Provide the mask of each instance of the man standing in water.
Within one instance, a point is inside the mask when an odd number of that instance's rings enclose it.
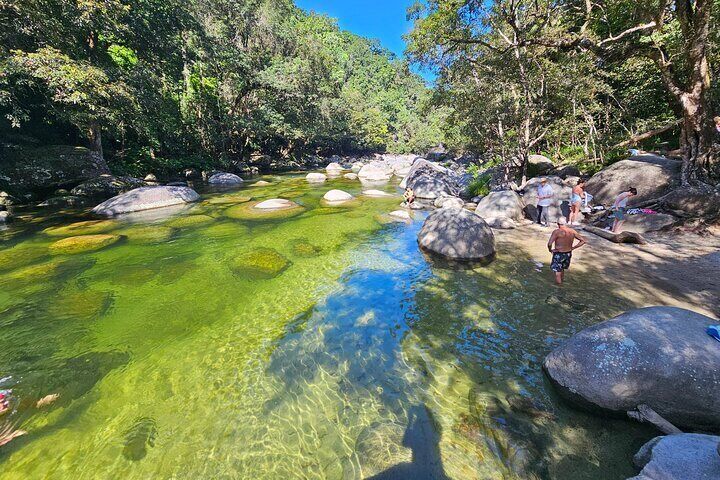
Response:
[[[548,250],[553,254],[552,258],[551,267],[552,271],[555,272],[555,280],[557,285],[563,285],[565,270],[569,269],[572,257],[572,251],[581,247],[587,243],[585,238],[568,226],[565,217],[560,217],[557,221],[558,228],[552,234],[548,243]],[[579,241],[575,245],[575,239]]]

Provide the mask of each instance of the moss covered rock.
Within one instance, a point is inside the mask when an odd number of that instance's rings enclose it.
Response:
[[[293,202],[285,203],[286,207],[276,208],[257,208],[258,205],[267,205],[267,202],[255,202],[231,207],[224,211],[224,215],[230,218],[236,219],[249,220],[278,219],[289,218],[303,213],[306,210],[301,206]]]
[[[36,262],[48,254],[47,248],[44,246],[26,245],[20,245],[14,247],[0,250],[0,271],[14,269],[26,266]]]
[[[267,279],[275,277],[279,275],[292,264],[286,257],[285,257],[275,250],[268,248],[259,248],[244,254],[231,260],[231,268],[234,273],[241,277],[253,279]]]
[[[47,281],[54,277],[62,264],[60,261],[55,260],[47,262],[24,267],[12,271],[1,277],[0,278],[0,284],[3,288],[10,287],[22,287],[29,284]]]
[[[70,237],[55,242],[49,246],[51,254],[75,254],[89,252],[99,250],[120,241],[123,237],[120,235],[99,234],[97,235],[86,235]]]
[[[232,205],[246,203],[251,201],[251,197],[244,195],[236,194],[231,195],[223,195],[214,197],[204,201],[203,204],[216,205]]]
[[[110,220],[92,220],[77,222],[71,224],[46,228],[43,232],[47,235],[54,236],[67,236],[88,235],[108,232],[118,226],[117,222]]]
[[[302,257],[306,258],[318,256],[322,253],[322,249],[320,247],[313,244],[304,239],[297,239],[290,242],[290,248],[293,254],[298,257]]]
[[[206,215],[189,215],[187,216],[178,217],[166,222],[166,226],[174,228],[184,228],[207,224],[211,223],[215,220],[213,217]]]
[[[223,222],[221,223],[217,223],[201,230],[201,235],[211,238],[226,238],[233,237],[240,238],[247,234],[248,228],[241,224],[234,222]]]
[[[53,318],[60,319],[76,319],[89,320],[96,319],[103,315],[109,308],[112,304],[112,295],[107,292],[85,291],[61,292],[48,308],[48,312]]]
[[[171,239],[175,231],[174,229],[166,226],[154,225],[146,225],[144,226],[135,226],[118,232],[129,239],[130,242],[140,244],[146,244],[161,243]]]

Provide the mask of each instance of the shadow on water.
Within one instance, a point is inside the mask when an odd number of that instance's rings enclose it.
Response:
[[[439,426],[434,422],[431,411],[427,409],[425,405],[414,405],[408,412],[409,421],[402,440],[402,446],[410,449],[412,453],[411,461],[398,464],[382,472],[368,478],[368,480],[449,480],[444,471],[439,446],[441,434]]]

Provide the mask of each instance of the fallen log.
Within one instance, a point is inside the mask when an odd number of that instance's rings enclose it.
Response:
[[[584,230],[615,243],[644,244],[648,243],[639,233],[623,231],[617,234],[601,228],[590,226],[585,226]]]
[[[647,405],[641,404],[633,411],[628,411],[627,415],[631,418],[644,423],[649,423],[653,425],[666,435],[678,434],[683,433],[681,430],[658,414],[657,412]]]

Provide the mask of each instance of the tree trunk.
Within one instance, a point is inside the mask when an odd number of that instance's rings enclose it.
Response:
[[[99,153],[100,157],[103,158],[102,135],[101,131],[101,127],[98,121],[94,119],[90,124],[88,128],[88,136],[90,144],[90,149],[95,152]]]
[[[683,110],[683,127],[682,131],[683,137],[682,142],[685,148],[683,157],[682,182],[684,186],[701,182],[706,182],[717,173],[712,147],[712,133],[707,112],[707,105],[704,98],[704,88],[699,94],[685,93],[681,96],[680,103]]]

